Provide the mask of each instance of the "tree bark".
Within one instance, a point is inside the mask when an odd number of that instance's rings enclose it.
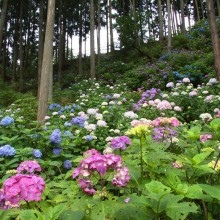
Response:
[[[48,105],[49,87],[48,83],[50,82],[51,72],[51,65],[53,57],[53,37],[54,27],[55,7],[55,1],[53,0],[49,0],[48,2],[48,6],[47,21],[45,38],[44,49],[41,78],[39,95],[38,104],[37,120],[40,124],[44,123],[46,114],[47,112]]]
[[[23,0],[21,0],[20,5],[19,27],[19,57],[20,61],[19,78],[19,90],[22,91],[24,86],[23,69],[23,20],[22,22],[23,18]]]
[[[185,25],[185,21],[184,8],[185,8],[184,5],[184,0],[180,0],[180,4],[181,16],[181,22],[182,20],[181,25],[181,31],[184,35],[186,32]]]
[[[159,40],[162,44],[163,40],[163,22],[162,11],[162,7],[161,0],[158,0],[158,9],[159,23]]]
[[[100,12],[101,14],[100,9],[100,0],[98,0],[98,22],[97,37],[97,42],[98,56],[98,61],[97,61],[99,65],[100,63],[100,32],[101,26],[100,19],[101,15]]]
[[[213,0],[207,0],[207,6],[209,22],[210,30],[211,31],[212,45],[214,56],[214,63],[217,75],[217,78],[220,83],[220,44],[219,40],[217,24],[215,14],[214,4]]]
[[[41,90],[39,90],[40,88],[40,82],[42,67],[43,56],[44,48],[44,23],[43,25],[44,21],[44,0],[41,0],[40,3],[40,7],[39,24],[39,36],[38,53],[38,92]],[[38,95],[39,97],[39,94]]]
[[[94,1],[92,0],[90,0],[90,75],[91,79],[94,79],[95,77],[95,58],[94,41],[94,29],[95,25],[94,20]]]
[[[5,22],[6,15],[8,3],[8,0],[3,0],[3,5],[1,13],[0,22],[0,55],[1,53],[2,43],[3,33],[4,31],[3,30]]]
[[[220,16],[220,0],[217,0],[217,6],[218,12],[218,16]]]
[[[62,0],[60,0],[60,15],[59,26],[60,30],[59,37],[59,48],[58,65],[58,84],[60,88],[61,86],[62,71],[63,57],[63,46],[64,42],[63,42],[64,26],[63,15],[62,4]]]
[[[112,16],[112,0],[109,0],[109,15],[110,29],[110,44],[111,52],[115,51],[114,50],[114,46],[113,31]]]
[[[108,17],[109,19],[108,5],[108,0],[107,0],[106,7],[106,24],[107,38],[107,55],[109,52],[109,21]]]
[[[82,2],[80,5],[80,9],[79,14],[80,12],[79,17],[80,17],[79,26],[79,52],[78,63],[78,67],[79,75],[82,75],[82,48],[83,32],[83,22],[82,24],[83,20],[82,6]]]
[[[196,0],[194,0],[194,11],[196,12],[197,16],[194,17],[195,20],[200,21],[200,17],[198,5],[198,1]]]
[[[168,19],[168,51],[171,52],[171,36],[172,38],[171,34],[172,36],[171,29],[171,5],[170,0],[167,0],[167,5]]]

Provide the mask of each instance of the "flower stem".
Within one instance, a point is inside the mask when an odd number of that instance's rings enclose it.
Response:
[[[141,182],[143,178],[143,158],[142,145],[142,137],[140,137],[140,156],[141,170]]]

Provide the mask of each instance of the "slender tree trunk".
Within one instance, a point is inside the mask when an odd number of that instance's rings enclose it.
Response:
[[[110,28],[110,42],[111,52],[115,51],[114,50],[114,46],[113,31],[112,16],[112,0],[109,0],[109,14]]]
[[[3,46],[3,51],[2,62],[2,66],[1,77],[4,82],[6,78],[6,59],[7,43],[7,32],[5,31],[3,36],[3,41],[4,39]],[[5,29],[6,31],[7,30],[7,21],[5,24]]]
[[[63,30],[64,26],[63,15],[62,4],[62,0],[60,0],[60,15],[59,26],[60,30],[59,37],[59,47],[58,64],[58,82],[60,88],[61,86],[62,71],[63,55],[63,40],[64,28]]]
[[[158,0],[158,9],[159,23],[159,40],[162,44],[163,40],[163,22],[162,11],[162,7],[161,0]]]
[[[41,0],[40,3],[40,7],[39,24],[39,36],[38,53],[38,93],[40,90],[39,91],[40,87],[40,82],[42,67],[44,45],[44,23],[43,25],[44,19],[44,14],[43,16],[44,12],[43,13],[44,9],[44,0]],[[39,94],[38,95],[39,97]]]
[[[19,27],[19,57],[20,61],[19,78],[19,90],[22,91],[24,86],[23,69],[23,27],[22,29],[23,23],[23,0],[21,0],[20,9]]]
[[[1,13],[0,22],[0,55],[1,53],[2,41],[3,35],[4,30],[3,32],[3,30],[5,22],[6,15],[8,3],[8,0],[3,0],[3,5]]]
[[[214,61],[215,67],[217,74],[217,78],[220,83],[220,44],[219,40],[217,24],[215,14],[214,4],[213,0],[207,0],[207,6],[209,22],[210,30],[211,32],[212,44],[214,56]]]
[[[184,0],[180,0],[180,4],[181,16],[181,22],[182,20],[181,25],[181,31],[184,35],[186,32],[185,25],[185,21],[184,8],[185,10],[184,4]]]
[[[175,21],[175,16],[173,11],[171,11],[171,20],[172,26],[173,34],[176,34],[177,33],[176,29],[177,31]]]
[[[72,42],[73,44],[72,38],[72,34],[71,37],[71,55],[70,53],[71,57],[71,60],[73,60],[73,49]]]
[[[196,0],[194,0],[194,7],[195,7],[194,11],[196,12],[197,16],[195,16],[195,20],[200,21],[200,17],[198,5],[198,1]]]
[[[202,14],[202,18],[204,19],[205,17],[204,12],[203,1],[201,0],[200,1]]]
[[[93,0],[90,0],[90,73],[91,79],[94,79],[95,77],[95,58],[94,41],[94,29],[95,25],[94,18],[94,4]]]
[[[101,14],[100,7],[100,0],[98,0],[98,22],[97,37],[97,41],[98,55],[98,64],[100,64],[100,34],[101,24],[100,19],[101,15],[100,12]]]
[[[171,7],[170,0],[167,0],[167,5],[168,19],[168,51],[171,52],[171,36],[172,38],[171,34],[172,36],[171,29]]]
[[[25,71],[29,63],[29,57],[30,41],[30,36],[31,26],[30,28],[32,17],[32,1],[30,1],[29,4],[29,10],[28,23],[28,27],[27,40],[25,40],[26,42],[25,56],[24,61],[24,69],[23,67],[24,71]]]
[[[48,105],[49,87],[48,82],[50,82],[51,72],[51,65],[53,57],[53,37],[54,27],[55,7],[55,1],[53,0],[48,0],[48,6],[47,21],[45,38],[44,49],[41,79],[39,96],[38,105],[37,120],[40,124],[44,123],[46,114],[47,112]]]
[[[80,13],[79,18],[80,16],[79,27],[79,52],[78,63],[78,67],[79,75],[82,75],[82,71],[83,73],[82,68],[82,48],[83,32],[83,22],[82,24],[83,17],[82,8],[82,4],[80,4]]]
[[[220,16],[220,0],[217,0],[217,6],[218,12],[218,16]]]
[[[107,55],[109,52],[109,21],[108,17],[109,19],[108,6],[108,0],[107,0],[106,7],[106,23],[107,37]]]
[[[177,33],[179,33],[179,25],[177,15],[176,9],[175,11],[174,7],[173,5],[172,9],[173,7],[173,11],[175,18],[176,25]]]
[[[190,9],[190,3],[187,8],[187,14],[188,18],[189,30],[191,30],[191,24],[190,11],[191,7]]]
[[[147,7],[146,5],[147,9],[146,8],[147,12],[147,21],[149,36],[150,39],[151,37],[151,28],[150,15],[151,11],[149,9],[150,5],[149,0],[147,0],[146,3]]]

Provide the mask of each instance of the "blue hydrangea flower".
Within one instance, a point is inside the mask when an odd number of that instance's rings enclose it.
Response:
[[[50,104],[49,106],[49,110],[51,110],[61,108],[61,105],[54,103],[56,104]]]
[[[34,150],[32,151],[34,152],[32,152],[35,157],[37,158],[41,158],[42,154],[42,152],[40,150],[36,149]]]
[[[68,122],[65,122],[64,125],[65,127],[69,127],[73,125],[72,124]]]
[[[74,135],[69,131],[65,131],[63,135],[65,136],[69,136],[69,137]]]
[[[84,126],[85,120],[86,122],[85,118],[81,117],[82,116],[78,116],[76,117],[71,120],[71,124],[73,124],[78,125],[78,126],[83,128]]]
[[[6,126],[12,123],[14,123],[14,119],[8,116],[7,116],[3,118],[0,123],[1,125]]]
[[[61,148],[57,147],[52,149],[54,150],[52,151],[53,155],[60,155],[62,150]]]
[[[69,160],[65,160],[64,163],[64,167],[67,169],[71,169],[72,168],[72,164]]]
[[[9,145],[5,145],[1,147],[0,148],[0,156],[7,156],[5,157],[10,156],[14,156],[16,154],[16,150],[12,147]]]
[[[55,129],[50,136],[50,141],[56,144],[59,144],[61,141],[62,140],[61,135],[61,131],[59,129]]]
[[[90,141],[94,139],[93,138],[91,135],[86,135],[85,138],[86,141]]]

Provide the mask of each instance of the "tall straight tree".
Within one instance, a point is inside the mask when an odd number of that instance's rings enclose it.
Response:
[[[180,0],[180,4],[181,16],[181,31],[184,35],[186,32],[185,25],[185,21],[184,8],[185,10],[184,4],[184,0]]]
[[[1,13],[0,22],[0,55],[1,53],[2,42],[3,34],[3,30],[5,21],[7,8],[8,2],[8,0],[3,0],[3,5]]]
[[[83,32],[83,12],[82,14],[83,6],[81,2],[79,5],[80,8],[79,13],[79,49],[78,64],[78,69],[79,75],[82,75],[82,48]],[[71,49],[71,53],[72,55],[72,51]],[[72,46],[72,43],[71,44]]]
[[[101,20],[101,15],[100,2],[102,1],[98,0],[98,22],[97,37],[97,42],[98,56],[98,65],[100,62],[100,35],[101,23],[100,18]]]
[[[55,1],[53,0],[49,0],[48,3],[47,21],[46,28],[43,57],[42,68],[40,84],[40,89],[39,94],[38,105],[37,120],[40,124],[44,122],[47,111],[48,105],[49,85],[48,85],[51,80],[51,73],[52,75],[51,67],[53,60],[53,39],[54,27],[55,7]]]
[[[110,29],[110,44],[111,52],[115,51],[114,50],[114,44],[113,35],[113,31],[112,16],[112,0],[109,0],[109,15]]]
[[[163,22],[162,11],[162,7],[161,0],[158,0],[158,9],[159,23],[159,41],[162,42],[163,40]]]
[[[210,30],[211,31],[212,45],[214,56],[214,63],[217,74],[218,81],[220,82],[220,47],[218,31],[216,20],[215,13],[214,3],[213,0],[207,0],[207,4],[208,14]]]
[[[171,39],[172,35],[171,30],[171,4],[170,0],[167,0],[167,7],[168,21],[168,51],[171,52]]]
[[[94,79],[95,77],[95,57],[94,40],[94,29],[95,25],[94,18],[94,1],[92,0],[90,0],[90,75],[91,79]]]

